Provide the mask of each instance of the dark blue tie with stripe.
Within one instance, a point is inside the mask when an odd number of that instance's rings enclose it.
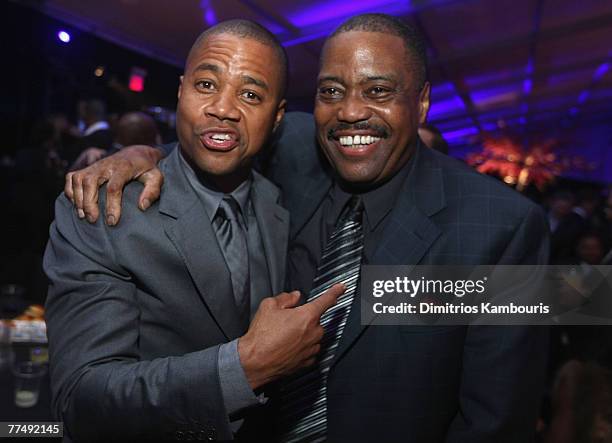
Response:
[[[307,302],[314,300],[335,284],[344,283],[346,290],[336,303],[321,316],[321,324],[325,330],[321,345],[321,351],[314,365],[292,376],[282,385],[281,400],[281,418],[282,442],[316,442],[325,441],[327,428],[327,377],[351,309],[359,277],[363,248],[363,239],[362,222],[363,204],[360,197],[352,196],[339,218],[334,229],[328,239]]]

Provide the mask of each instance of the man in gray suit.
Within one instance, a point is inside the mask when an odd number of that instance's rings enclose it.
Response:
[[[318,302],[295,308],[300,293],[283,293],[273,298],[263,298],[284,290],[289,219],[287,211],[279,205],[279,190],[251,168],[251,160],[283,117],[287,59],[281,46],[267,30],[251,22],[238,20],[223,23],[202,33],[190,51],[178,92],[177,123],[178,145],[161,165],[166,180],[159,203],[145,213],[134,208],[142,187],[135,183],[125,189],[126,206],[121,224],[114,229],[80,220],[66,196],[59,196],[43,267],[51,281],[47,305],[47,319],[51,359],[51,375],[54,413],[64,422],[66,435],[74,441],[138,441],[146,439],[229,440],[238,435],[248,439],[250,411],[265,400],[254,392],[269,382],[312,363],[322,336],[319,316],[334,303],[343,287],[337,286]]]

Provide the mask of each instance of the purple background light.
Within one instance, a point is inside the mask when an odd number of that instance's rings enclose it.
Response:
[[[349,16],[367,11],[375,10],[379,12],[391,13],[385,8],[392,8],[395,10],[399,6],[404,13],[412,8],[409,1],[386,0],[371,0],[365,1],[355,0],[348,2],[344,1],[324,2],[318,2],[307,8],[303,8],[293,13],[288,14],[288,19],[295,27],[302,27],[314,25],[333,20],[344,20]]]
[[[71,37],[69,33],[63,30],[60,30],[57,35],[59,40],[63,42],[64,43],[69,43],[71,39]]]
[[[203,9],[205,22],[210,26],[217,25],[218,21],[215,11],[212,4],[211,0],[201,0],[200,4],[200,8]]]

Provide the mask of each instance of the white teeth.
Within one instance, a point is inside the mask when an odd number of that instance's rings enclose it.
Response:
[[[230,134],[224,133],[216,133],[211,136],[212,139],[224,141],[225,140],[230,140],[231,138]]]
[[[369,136],[370,135],[364,136],[356,135],[354,136],[347,136],[339,137],[339,141],[341,145],[346,146],[363,146],[378,142],[380,139],[379,137]]]

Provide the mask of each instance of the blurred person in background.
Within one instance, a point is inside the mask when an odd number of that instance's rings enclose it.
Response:
[[[48,236],[48,227],[53,219],[53,201],[62,188],[62,177],[65,172],[65,165],[60,156],[61,147],[58,141],[57,133],[52,119],[47,118],[34,123],[30,131],[27,143],[16,151],[13,164],[9,174],[11,178],[5,182],[1,195],[5,206],[0,229],[0,241],[2,245],[0,275],[0,281],[18,284],[26,288],[26,292],[29,299],[39,302],[44,300],[46,281],[41,268],[43,250]]]
[[[573,359],[563,365],[558,374],[554,383],[552,398],[552,418],[544,439],[544,443],[612,443],[612,371],[594,362],[582,362]]]
[[[106,105],[100,100],[96,99],[80,100],[78,106],[78,110],[79,126],[83,128],[82,136],[73,147],[66,152],[66,160],[72,165],[79,155],[88,148],[93,147],[105,150],[111,149],[113,142],[113,135],[109,124],[107,120],[106,109]]]
[[[577,203],[572,210],[582,218],[587,229],[592,230],[603,230],[605,224],[604,217],[601,210],[602,208],[602,200],[598,190],[587,188],[581,189],[577,192]]]
[[[97,147],[90,147],[83,151],[72,165],[70,169],[75,170],[83,168],[108,155],[115,153],[125,146],[136,145],[157,145],[161,144],[161,138],[156,123],[152,117],[142,112],[130,112],[125,114],[119,119],[115,128],[115,132],[114,141],[110,149],[105,149]]]
[[[573,258],[575,248],[579,236],[585,228],[585,222],[583,218],[573,211],[575,199],[574,195],[570,191],[564,190],[559,190],[554,193],[551,198],[549,204],[548,220],[551,232],[551,263],[566,263]]]
[[[115,141],[112,148],[108,153],[111,154],[126,146],[142,144],[151,145],[157,145],[161,144],[161,138],[156,123],[152,117],[142,112],[131,112],[123,115],[119,120],[117,125]]]
[[[604,257],[605,250],[604,249],[604,240],[601,234],[596,231],[586,231],[579,236],[575,250],[575,258],[574,263],[579,264],[584,264],[593,266],[601,264]]]

